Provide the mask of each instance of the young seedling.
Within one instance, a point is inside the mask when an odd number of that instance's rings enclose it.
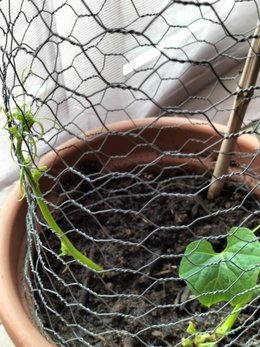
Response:
[[[36,118],[36,116],[28,105],[25,104],[17,107],[11,112],[4,112],[7,119],[7,123],[5,128],[10,134],[12,146],[12,156],[15,156],[19,166],[20,172],[20,185],[22,193],[24,193],[25,184],[30,188],[34,196],[40,211],[46,223],[58,238],[61,244],[61,256],[71,256],[80,263],[85,265],[89,268],[96,271],[101,271],[103,268],[94,262],[78,250],[71,242],[56,222],[52,215],[40,189],[39,181],[42,175],[47,169],[47,167],[38,168],[34,163],[37,152],[37,140],[39,136],[36,135],[34,131],[34,127],[38,126],[40,135],[44,132],[43,126]]]
[[[227,244],[225,248],[222,252],[215,252],[211,243],[206,240],[201,240],[193,241],[187,246],[179,268],[179,277],[184,280],[191,291],[197,298],[201,304],[209,308],[213,305],[222,302],[227,302],[232,305],[233,309],[229,315],[218,326],[213,333],[204,333],[198,332],[193,322],[190,322],[187,331],[191,336],[187,338],[182,338],[182,346],[187,347],[216,347],[219,341],[231,331],[242,309],[259,291],[257,284],[260,268],[260,243],[254,232],[260,229],[260,225],[253,230],[242,227],[234,227],[229,230],[227,238]]]

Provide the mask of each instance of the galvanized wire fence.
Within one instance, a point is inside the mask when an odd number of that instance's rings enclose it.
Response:
[[[21,139],[23,156],[13,147],[23,174],[28,168],[29,174],[24,176],[25,195],[28,203],[27,226],[27,246],[24,275],[24,289],[30,306],[30,314],[46,338],[59,346],[131,347],[146,346],[258,346],[260,342],[259,329],[259,298],[258,277],[260,261],[258,233],[237,234],[244,228],[255,230],[259,224],[259,177],[260,173],[259,142],[259,86],[258,80],[246,90],[240,90],[239,80],[254,35],[259,15],[259,1],[166,1],[145,3],[138,0],[121,2],[103,1],[18,1],[2,0],[0,10],[2,103],[11,139]],[[243,92],[250,102],[241,128],[226,137],[236,138],[236,146],[227,155],[231,158],[229,171],[217,179],[226,181],[221,194],[213,200],[207,198],[214,167],[225,132],[224,127],[217,124],[227,125],[235,96]],[[44,217],[39,201],[43,201],[66,236],[78,250],[103,268],[96,272],[70,255],[61,255],[61,238]],[[209,241],[216,258],[205,263],[184,251],[190,243],[198,240],[197,249]],[[243,304],[238,309],[239,315],[231,329],[222,336],[215,332],[226,318],[233,319],[237,313],[231,312],[242,297]],[[186,277],[180,275],[180,263],[185,257],[197,271]],[[207,307],[199,302],[202,296],[215,298],[218,293],[223,299]],[[32,188],[30,172],[42,176],[34,179],[39,184],[41,196]],[[216,284],[210,290],[198,292],[203,275],[206,289],[210,281]],[[230,283],[222,290],[219,286],[220,281]],[[28,114],[35,117],[30,124]],[[239,245],[230,249],[230,243]],[[219,272],[228,273],[224,278]]]

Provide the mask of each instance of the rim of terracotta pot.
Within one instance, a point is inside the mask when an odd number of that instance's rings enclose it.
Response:
[[[207,146],[211,146],[210,151],[217,149],[221,141],[221,133],[225,132],[225,126],[216,125],[216,131],[208,124],[201,125],[201,121],[183,119],[176,117],[164,117],[159,119],[151,118],[140,119],[135,121],[122,121],[108,126],[110,136],[106,137],[107,129],[101,128],[87,132],[83,139],[70,139],[56,150],[45,155],[40,161],[40,165],[47,165],[54,172],[61,170],[68,164],[74,164],[77,160],[74,155],[70,156],[76,149],[83,158],[86,151],[86,139],[90,150],[94,148],[107,148],[106,153],[102,152],[98,159],[101,163],[108,162],[105,169],[110,170],[125,168],[134,164],[136,158],[143,150],[142,146],[136,146],[137,150],[128,155],[127,159],[123,156],[136,142],[140,144],[136,135],[127,140],[127,136],[118,137],[119,132],[135,132],[148,142],[153,139],[155,144],[160,143],[163,150],[171,148],[176,141],[177,148],[186,135],[187,140],[182,149],[185,153],[189,153],[191,146],[196,145],[198,150],[206,141]],[[25,253],[25,224],[26,204],[25,200],[19,201],[20,197],[19,185],[17,184],[10,194],[1,212],[0,223],[0,316],[3,324],[16,347],[50,347],[55,345],[44,337],[29,317],[28,310],[23,305],[20,299],[24,300],[22,293],[22,265]],[[238,140],[237,150],[254,153],[259,146],[259,141],[251,135],[243,135]],[[142,155],[140,160],[147,162],[156,159],[156,150],[146,146],[146,155]],[[254,160],[250,159],[252,166],[260,171],[260,159],[256,156]],[[120,160],[107,160],[114,150],[119,156]],[[87,159],[92,160],[97,159],[95,154],[90,154]],[[173,135],[176,129],[180,135],[167,138],[169,134]],[[119,146],[117,142],[120,137],[123,145]],[[57,162],[60,155],[65,161]],[[207,153],[201,151],[201,155],[206,157]],[[162,129],[159,134],[156,134],[157,129]],[[245,163],[249,162],[247,157]]]

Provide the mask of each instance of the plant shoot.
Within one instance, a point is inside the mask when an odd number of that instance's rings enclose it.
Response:
[[[208,308],[215,304],[222,302],[227,302],[234,308],[231,312],[219,325],[212,334],[198,332],[193,322],[190,323],[186,331],[192,336],[182,340],[183,347],[215,347],[221,339],[231,331],[241,311],[247,303],[251,301],[259,291],[257,284],[260,268],[260,243],[255,233],[260,227],[260,225],[253,230],[242,227],[234,227],[229,230],[227,238],[227,244],[225,248],[222,252],[215,252],[211,243],[206,240],[201,240],[193,241],[187,246],[179,267],[179,277],[185,281],[188,287],[200,302],[200,303]]]
[[[80,263],[95,271],[101,271],[103,268],[94,262],[78,250],[71,242],[56,222],[47,204],[44,199],[40,188],[39,181],[42,175],[47,169],[47,167],[43,167],[39,168],[35,165],[34,161],[37,155],[37,141],[39,137],[41,137],[44,131],[43,125],[36,119],[36,116],[28,105],[25,104],[17,107],[11,112],[4,112],[7,119],[7,123],[5,128],[10,134],[12,146],[12,155],[17,160],[20,172],[20,183],[21,191],[24,195],[24,188],[26,184],[31,190],[43,217],[46,223],[53,233],[57,236],[60,241],[61,256],[71,256]],[[40,136],[35,134],[33,131],[33,127],[38,125]]]

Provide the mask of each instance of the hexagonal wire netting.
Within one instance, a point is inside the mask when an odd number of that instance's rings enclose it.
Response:
[[[258,278],[260,257],[257,229],[259,222],[259,96],[257,34],[259,1],[172,1],[46,0],[17,1],[1,0],[0,5],[0,28],[2,104],[12,142],[13,152],[22,173],[28,207],[27,222],[27,247],[24,269],[24,289],[31,303],[31,315],[44,336],[58,346],[120,346],[124,347],[155,346],[213,346],[258,346],[260,342],[259,329],[259,297]],[[212,173],[220,151],[228,161],[229,170],[213,176],[224,185],[219,194],[210,200],[208,192],[213,185]],[[83,256],[87,256],[101,267],[102,271],[93,270],[74,257],[64,240],[65,236]],[[248,54],[255,65],[253,76],[245,84],[241,82]],[[231,114],[238,120],[236,128],[226,128]],[[231,139],[232,145],[225,153],[220,145]],[[43,204],[53,218],[55,226],[43,212]],[[232,321],[230,328],[221,335],[221,329]],[[52,155],[43,156],[53,149]]]

